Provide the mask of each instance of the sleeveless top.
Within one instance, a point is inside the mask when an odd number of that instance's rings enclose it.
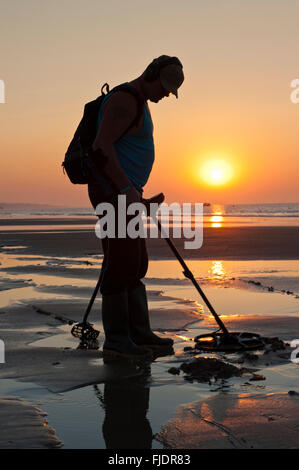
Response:
[[[144,103],[143,110],[143,114],[144,120],[142,128],[136,133],[124,136],[114,143],[114,146],[119,163],[126,175],[136,188],[142,193],[143,191],[143,187],[146,183],[149,177],[154,161],[155,155],[153,135],[153,125],[152,120],[146,105]],[[99,113],[97,124],[97,129],[99,128],[102,117],[102,106],[111,95],[111,93],[109,93],[103,100]],[[126,85],[131,86],[127,81]]]

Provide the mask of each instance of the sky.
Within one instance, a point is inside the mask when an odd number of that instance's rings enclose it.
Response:
[[[154,57],[164,54],[179,57],[184,67],[185,81],[179,91],[179,99],[170,96],[157,104],[149,103],[153,120],[156,157],[153,170],[143,193],[148,197],[163,191],[167,202],[211,202],[224,204],[298,202],[299,152],[298,130],[299,104],[291,101],[291,81],[299,77],[298,59],[299,53],[299,1],[295,0],[189,0],[111,1],[86,0],[0,0],[0,79],[5,85],[5,103],[0,103],[0,146],[1,168],[0,202],[25,202],[85,207],[89,205],[86,186],[72,185],[62,171],[61,166],[65,152],[82,114],[84,104],[98,96],[103,83],[108,82],[111,87],[139,76]],[[203,176],[203,168],[217,160],[229,168],[230,177],[218,182]],[[216,166],[214,174],[220,171]]]

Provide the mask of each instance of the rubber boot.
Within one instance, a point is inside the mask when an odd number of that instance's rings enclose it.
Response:
[[[162,338],[153,333],[150,327],[149,315],[146,291],[144,284],[140,282],[138,286],[132,289],[128,290],[128,299],[130,322],[130,335],[135,344],[154,349],[163,347],[171,348],[173,344],[173,340],[170,338]]]
[[[151,351],[137,346],[131,339],[129,335],[128,295],[126,290],[116,294],[102,295],[102,319],[105,335],[105,341],[103,347],[103,354],[131,358],[146,359],[151,358]]]

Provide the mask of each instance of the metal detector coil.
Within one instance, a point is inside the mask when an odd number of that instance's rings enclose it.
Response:
[[[210,352],[239,352],[262,349],[266,346],[260,335],[254,333],[242,332],[230,332],[227,334],[218,331],[213,333],[199,335],[194,338],[195,344],[196,349],[203,351]]]

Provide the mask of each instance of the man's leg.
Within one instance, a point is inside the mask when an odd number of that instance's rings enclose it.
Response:
[[[148,262],[147,258],[147,254],[144,250],[140,239],[120,238],[108,239],[103,239],[102,243],[104,251],[104,255],[102,280],[100,290],[102,294],[106,294],[113,293],[136,286],[141,278],[145,276],[147,269]]]
[[[105,335],[105,341],[103,347],[103,353],[108,354],[117,355],[125,357],[148,358],[152,355],[149,350],[137,346],[130,338],[129,329],[128,287],[136,285],[140,269],[140,258],[141,252],[138,239],[133,240],[128,237],[126,238],[106,238],[102,239],[102,243],[104,254],[104,258],[102,266],[100,291],[102,295],[102,318]],[[104,202],[99,192],[90,190],[89,193],[92,204],[95,208],[100,202]],[[115,205],[117,221],[117,208]]]
[[[153,349],[164,347],[171,348],[173,344],[173,340],[169,338],[162,338],[154,334],[151,329],[150,325],[148,305],[145,285],[140,281],[146,275],[148,264],[148,258],[145,239],[140,239],[140,260],[138,278],[137,276],[135,285],[128,289],[128,303],[130,322],[130,335],[132,339],[137,345],[141,345]]]
[[[130,357],[138,357],[149,356],[149,351],[136,345],[132,340],[130,333],[130,317],[128,295],[129,289],[133,288],[139,281],[140,266],[142,254],[140,240],[127,239],[108,239],[106,243],[106,249],[100,290],[102,294],[102,317],[106,340],[103,347],[103,352],[107,354],[115,354]]]

